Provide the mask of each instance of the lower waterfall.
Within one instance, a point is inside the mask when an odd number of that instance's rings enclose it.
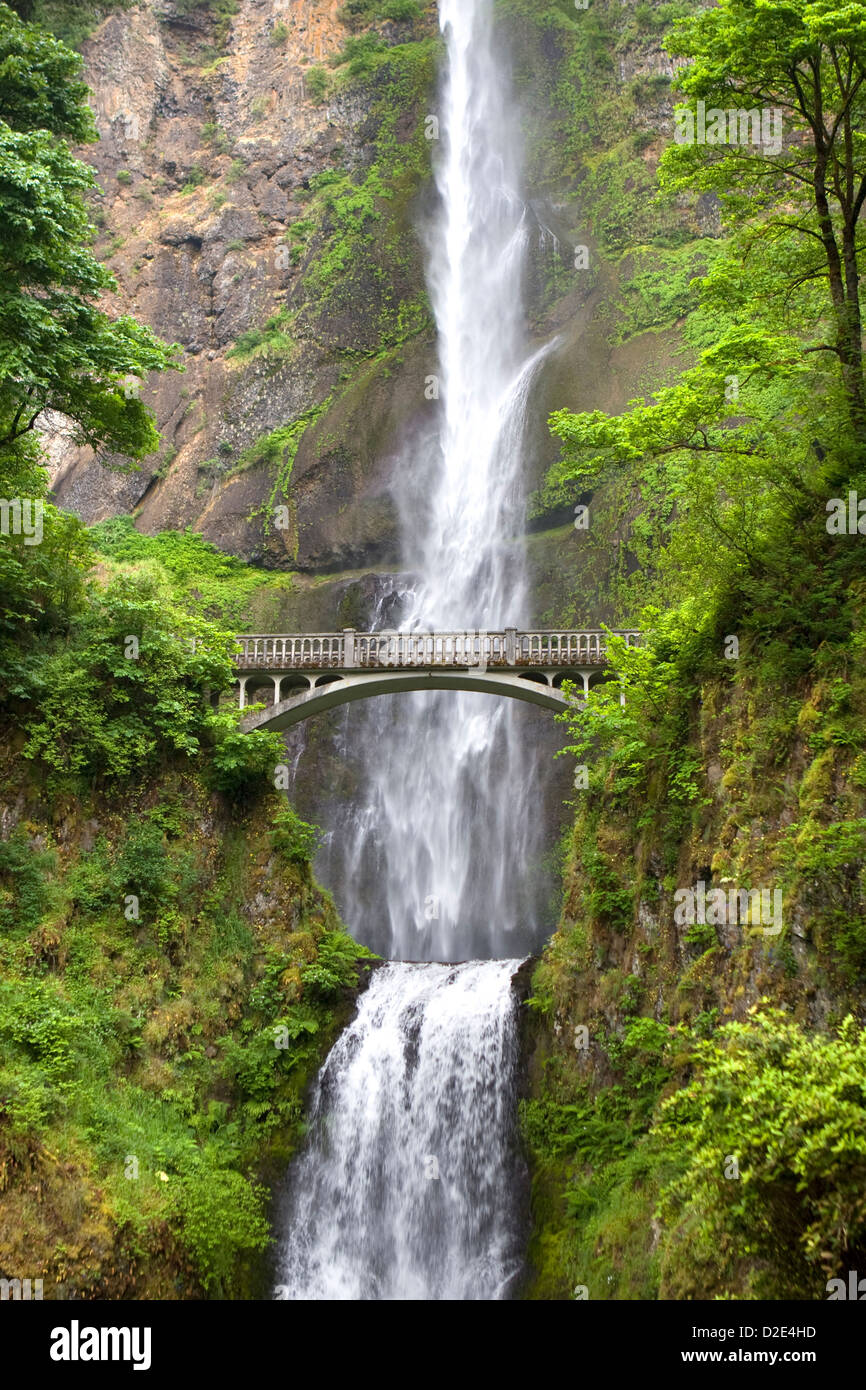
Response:
[[[494,1300],[509,1297],[520,1274],[524,1236],[518,1199],[523,1174],[515,1134],[514,1088],[517,1059],[517,1000],[512,984],[519,960],[498,960],[455,965],[390,963],[378,969],[360,1000],[356,1016],[332,1050],[318,1077],[305,1149],[291,1169],[279,1252],[276,1297],[291,1300]]]

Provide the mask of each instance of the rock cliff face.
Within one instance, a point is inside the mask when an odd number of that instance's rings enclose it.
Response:
[[[193,525],[225,550],[280,567],[333,568],[394,557],[393,524],[387,490],[388,445],[409,405],[383,380],[389,344],[380,323],[385,306],[416,296],[422,277],[410,246],[404,269],[380,264],[364,223],[386,223],[399,216],[393,189],[383,190],[389,206],[343,208],[317,194],[315,181],[361,188],[383,138],[382,93],[396,74],[389,67],[361,85],[349,84],[324,101],[310,93],[310,74],[322,60],[339,52],[349,33],[337,18],[338,0],[242,0],[233,15],[218,21],[209,9],[156,0],[110,15],[84,47],[100,142],[84,152],[96,168],[104,198],[98,212],[99,248],[119,279],[118,303],[182,348],[183,373],[167,373],[142,388],[163,433],[163,449],[136,472],[110,472],[59,433],[51,439],[57,497],[89,522],[132,510],[145,531]],[[333,240],[336,220],[344,242],[360,241],[349,277],[358,297],[337,294],[336,274],[326,287],[306,274]],[[292,524],[281,529],[270,525],[269,506],[277,472],[296,448],[291,494]],[[383,44],[425,52],[424,33],[412,42],[407,24],[380,25]],[[321,427],[298,449],[305,412],[318,413]],[[270,440],[274,431],[298,423],[294,438]],[[397,145],[414,134],[414,121],[392,134]]]
[[[349,586],[357,621],[364,622],[376,575],[401,564],[391,479],[414,434],[430,418],[424,378],[435,369],[435,348],[424,287],[421,227],[432,196],[427,114],[435,110],[438,33],[435,4],[425,5],[415,20],[370,22],[335,0],[149,0],[110,14],[83,47],[101,141],[82,152],[95,166],[104,196],[95,211],[100,251],[119,279],[113,310],[127,309],[181,348],[182,372],[167,372],[141,388],[164,434],[161,450],[135,471],[110,471],[58,430],[49,437],[57,500],[90,522],[130,511],[143,531],[191,526],[223,549],[270,567],[341,578],[313,603],[316,623],[337,624]],[[656,379],[669,357],[679,305],[641,316],[628,285],[640,266],[621,256],[620,209],[644,209],[671,104],[657,24],[646,31],[602,0],[591,22],[563,2],[540,10],[519,0],[497,0],[513,52],[538,236],[531,311],[538,338],[559,337],[538,391],[536,446],[526,468],[534,487],[555,455],[544,420],[558,406],[615,408],[635,394],[650,362]],[[614,617],[608,591],[622,548],[577,537],[560,507],[542,501],[533,525],[539,620],[554,622]],[[575,268],[575,245],[589,246],[589,269]],[[586,578],[576,605],[571,577],[578,568]]]

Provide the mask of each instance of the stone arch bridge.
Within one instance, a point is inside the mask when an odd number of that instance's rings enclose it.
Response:
[[[496,694],[529,702],[558,712],[569,706],[561,684],[567,679],[583,689],[584,699],[593,685],[607,678],[606,633],[600,630],[532,631],[393,632],[364,633],[347,628],[340,633],[240,636],[236,660],[240,709],[265,701],[265,709],[251,711],[242,722],[244,732],[260,728],[283,729],[335,706],[379,695],[409,691],[452,689]],[[633,646],[640,641],[636,631],[615,632]]]

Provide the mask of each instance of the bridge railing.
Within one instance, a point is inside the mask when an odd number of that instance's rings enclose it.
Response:
[[[473,630],[434,633],[381,631],[371,634],[348,629],[340,633],[274,635],[268,633],[238,636],[240,650],[235,659],[239,671],[270,670],[276,671],[337,669],[341,670],[412,667],[445,667],[458,668],[482,665],[490,667],[569,667],[605,664],[607,634],[601,630],[519,631],[511,628],[496,632]],[[637,631],[617,631],[630,645],[638,645],[641,636]]]

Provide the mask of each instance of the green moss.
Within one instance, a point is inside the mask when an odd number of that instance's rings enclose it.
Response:
[[[41,1171],[43,1146],[59,1164],[79,1212],[75,1227],[88,1236],[97,1211],[104,1228],[96,1247],[62,1253],[62,1202],[47,1184],[35,1221],[28,1186],[13,1174],[4,1194],[9,1222],[26,1222],[34,1260],[54,1296],[189,1295],[197,1291],[240,1298],[258,1291],[261,1257],[269,1235],[261,1180],[274,1177],[301,1136],[303,1091],[344,1017],[345,989],[355,981],[361,952],[340,931],[332,906],[313,884],[306,858],[295,837],[291,859],[271,858],[270,827],[286,810],[274,792],[248,805],[243,829],[231,827],[198,778],[167,769],[134,802],[121,808],[102,801],[80,806],[79,818],[98,813],[104,832],[91,854],[78,851],[74,834],[61,856],[25,843],[46,831],[33,821],[6,852],[0,875],[17,879],[20,912],[13,931],[0,924],[0,1092],[4,1101],[0,1151],[30,1172]],[[271,915],[249,916],[247,904],[262,891],[272,903]],[[52,886],[34,894],[27,856]],[[137,897],[137,917],[124,914],[127,889]],[[0,1229],[0,1249],[8,1263],[6,1223]],[[286,1046],[275,1046],[276,1028],[285,1028]]]
[[[672,248],[649,246],[636,246],[620,260],[619,294],[613,338],[617,342],[622,342],[639,333],[666,328],[685,318],[695,306],[695,297],[691,281],[703,275],[720,251],[719,243],[708,238]]]
[[[294,316],[285,309],[281,309],[267,319],[261,328],[248,330],[241,334],[226,354],[227,358],[245,363],[259,356],[278,358],[291,358],[296,352],[297,346],[290,332]]]

